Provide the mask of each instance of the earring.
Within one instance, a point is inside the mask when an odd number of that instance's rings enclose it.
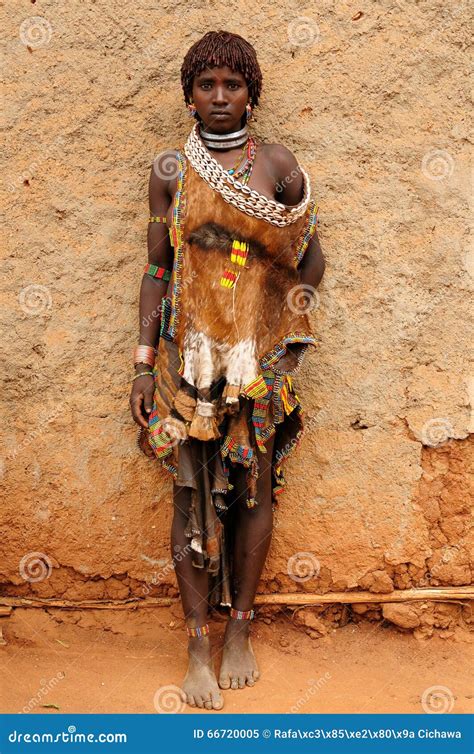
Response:
[[[192,103],[191,103],[187,105],[188,111],[190,116],[193,117],[195,116],[197,111],[195,105]]]
[[[252,115],[252,107],[250,103],[247,103],[246,108],[246,120],[247,122],[251,119]]]

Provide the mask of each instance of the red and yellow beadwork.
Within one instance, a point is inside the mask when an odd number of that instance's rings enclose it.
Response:
[[[230,258],[232,263],[236,265],[237,269],[245,267],[249,251],[249,243],[235,239],[234,238],[232,245]],[[221,277],[220,284],[224,287],[229,288],[233,288],[238,278],[238,273],[227,267]]]
[[[200,627],[191,627],[187,626],[186,628],[188,636],[192,637],[196,637],[200,638],[204,636],[209,635],[210,631],[209,625],[207,623]]]

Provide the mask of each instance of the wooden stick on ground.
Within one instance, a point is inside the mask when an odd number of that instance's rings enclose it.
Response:
[[[462,586],[460,587],[447,587],[419,588],[404,590],[396,590],[387,594],[375,594],[365,591],[349,592],[334,592],[322,594],[301,593],[257,594],[255,601],[255,605],[286,605],[290,606],[305,605],[309,606],[314,605],[333,603],[351,604],[360,603],[388,603],[427,600],[438,601],[453,601],[474,600],[474,586]],[[37,597],[24,598],[20,597],[0,597],[0,605],[7,608],[22,607],[77,609],[128,609],[162,607],[170,606],[179,602],[179,598],[162,597],[146,598],[130,598],[123,600],[79,600],[49,599]]]

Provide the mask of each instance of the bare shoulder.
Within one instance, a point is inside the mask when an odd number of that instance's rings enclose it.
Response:
[[[277,143],[270,143],[263,146],[265,156],[267,160],[267,164],[275,179],[276,184],[275,189],[277,198],[282,202],[288,205],[295,205],[301,200],[303,192],[303,176],[300,169],[300,163],[294,154],[284,145]]]
[[[150,197],[155,198],[163,197],[165,194],[172,195],[179,170],[178,154],[176,149],[169,148],[156,155],[151,165],[149,183],[149,191]]]
[[[267,158],[279,173],[282,169],[284,175],[288,170],[292,170],[298,166],[298,161],[292,151],[282,144],[276,143],[268,143],[261,145]]]

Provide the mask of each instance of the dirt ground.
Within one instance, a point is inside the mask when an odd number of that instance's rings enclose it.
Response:
[[[253,626],[253,644],[262,675],[254,688],[224,691],[225,713],[421,713],[429,711],[474,712],[474,690],[467,669],[472,663],[472,641],[466,633],[456,632],[454,637],[444,639],[437,635],[423,642],[385,622],[350,623],[315,641],[292,624],[290,618],[283,615],[269,625],[257,619]],[[9,618],[1,621],[7,645],[0,647],[3,679],[0,705],[3,713],[112,713],[197,712],[180,702],[176,688],[182,680],[186,669],[186,642],[182,624],[172,608],[132,610],[50,610],[17,608]],[[220,661],[220,647],[225,625],[224,616],[216,615],[211,622],[216,670]]]

